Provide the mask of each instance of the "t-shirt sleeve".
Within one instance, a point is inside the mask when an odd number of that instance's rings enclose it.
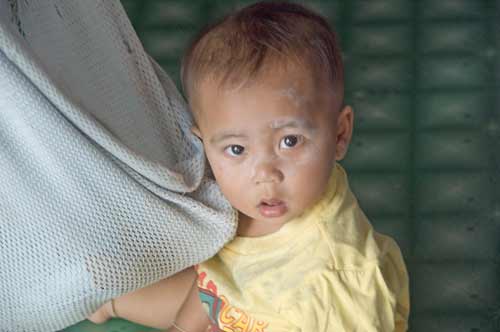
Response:
[[[381,315],[385,314],[388,325],[393,319],[394,323],[394,331],[399,332],[403,332],[408,330],[408,321],[410,308],[409,287],[409,279],[406,267],[400,250],[395,241],[391,238],[387,238],[388,240],[386,254],[382,256],[376,269],[378,277],[377,282],[377,287],[381,295],[386,294],[385,300],[388,304],[389,311],[380,313]]]
[[[370,262],[361,269],[350,269],[326,271],[320,275],[310,278],[298,292],[293,310],[288,311],[291,320],[300,327],[301,331],[351,331],[384,332],[394,331],[399,332],[408,331],[409,299],[408,275],[399,248],[394,242],[379,261]]]

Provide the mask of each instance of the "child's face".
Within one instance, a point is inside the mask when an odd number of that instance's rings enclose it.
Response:
[[[226,198],[240,212],[238,234],[242,236],[261,236],[276,231],[284,224],[316,203],[325,191],[334,163],[345,155],[352,131],[352,110],[347,106],[339,114],[340,99],[303,70],[290,69],[279,73],[273,72],[246,86],[226,90],[219,88],[216,83],[206,80],[200,84],[191,107],[196,110],[198,127],[192,131],[202,139],[209,162],[216,180]]]

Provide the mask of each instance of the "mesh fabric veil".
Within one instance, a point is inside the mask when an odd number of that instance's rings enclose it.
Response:
[[[202,145],[190,132],[191,119],[184,102],[169,78],[145,53],[120,3],[115,0],[0,0],[0,331],[55,331],[82,320],[108,299],[149,284],[212,256],[235,234],[236,214],[207,173]]]

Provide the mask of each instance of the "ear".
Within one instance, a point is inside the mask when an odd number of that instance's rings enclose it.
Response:
[[[336,150],[336,160],[338,161],[343,159],[347,153],[348,149],[351,139],[353,130],[354,116],[353,111],[351,107],[347,105],[340,111],[337,117]]]
[[[196,125],[193,125],[191,128],[191,132],[201,140],[203,141],[202,135],[200,130],[199,129]]]

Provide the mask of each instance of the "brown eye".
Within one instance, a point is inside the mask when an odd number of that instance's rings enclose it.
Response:
[[[295,146],[301,141],[302,137],[295,135],[288,135],[283,138],[280,143],[280,148],[284,148],[286,149],[291,148]]]
[[[242,154],[245,148],[239,145],[231,145],[226,148],[226,150],[229,154],[234,156],[238,156]]]

